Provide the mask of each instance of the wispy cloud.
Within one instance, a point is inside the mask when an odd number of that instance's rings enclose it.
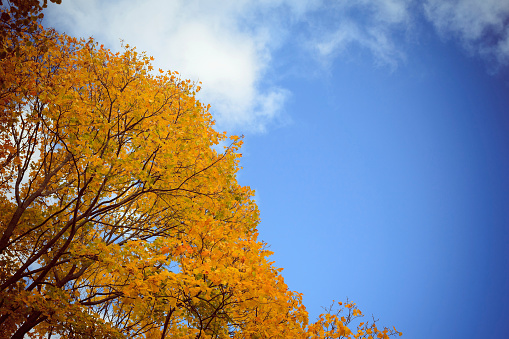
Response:
[[[426,16],[434,25],[440,34],[445,38],[449,38],[452,36],[459,39],[467,50],[477,53],[488,59],[494,60],[500,65],[505,65],[509,64],[509,1],[497,0],[427,0],[424,6]]]
[[[396,67],[398,63],[406,58],[395,37],[409,28],[412,23],[412,17],[410,11],[411,0],[360,0],[358,1],[344,1],[325,5],[317,12],[317,16],[323,19],[320,23],[316,18],[314,24],[319,27],[311,32],[312,38],[310,46],[316,53],[317,57],[327,63],[348,52],[353,47],[359,47],[368,51],[373,55],[375,63]]]

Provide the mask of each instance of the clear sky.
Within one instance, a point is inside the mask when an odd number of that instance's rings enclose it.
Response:
[[[291,289],[304,293],[304,302],[313,320],[333,300],[351,299],[367,314],[374,314],[382,324],[394,325],[408,338],[509,338],[509,0],[330,0],[133,1],[64,0],[60,6],[49,5],[44,24],[75,36],[91,37],[117,51],[121,40],[156,58],[155,67],[179,71],[183,77],[203,82],[202,101],[210,103],[219,128],[233,134],[245,134],[240,182],[254,188],[261,213],[260,238],[271,245],[277,266],[283,267],[285,280]]]

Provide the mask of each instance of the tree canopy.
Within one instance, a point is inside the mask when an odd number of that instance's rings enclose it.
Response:
[[[289,290],[264,243],[257,239],[258,211],[251,188],[240,186],[235,177],[239,167],[241,138],[214,131],[210,109],[195,98],[200,85],[180,78],[178,72],[153,70],[150,57],[127,45],[122,53],[114,53],[92,40],[82,40],[40,28],[6,34],[4,44],[18,47],[17,52],[8,54],[0,61],[0,271],[0,333],[7,338],[128,338],[383,338],[400,333],[394,329],[378,329],[374,320],[360,323],[355,333],[346,326],[363,315],[353,302],[335,304],[341,308],[328,310],[315,322],[310,322],[300,293]],[[225,146],[223,151],[217,151],[220,144]]]

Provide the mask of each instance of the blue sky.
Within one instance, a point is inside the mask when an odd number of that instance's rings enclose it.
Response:
[[[352,299],[367,314],[374,314],[382,324],[394,325],[408,338],[509,338],[509,56],[509,0],[448,0],[268,1],[98,1],[64,0],[61,6],[49,6],[44,24],[77,36],[92,36],[113,49],[120,49],[120,39],[155,57],[155,66],[178,71],[186,78],[203,81],[202,101],[211,104],[219,129],[245,135],[240,183],[254,187],[261,212],[260,237],[271,245],[277,265],[284,268],[285,281],[291,289],[304,293],[304,301],[313,319],[333,300]]]

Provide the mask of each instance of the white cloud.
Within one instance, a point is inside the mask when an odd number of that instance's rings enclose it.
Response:
[[[352,2],[352,6],[360,6],[369,7],[374,16],[376,22],[381,23],[396,24],[407,23],[410,18],[409,7],[412,1],[412,0],[364,0]]]
[[[410,11],[411,0],[350,0],[327,5],[321,11],[320,16],[330,16],[323,28],[312,32],[313,39],[311,46],[320,58],[327,63],[335,59],[338,55],[346,53],[353,45],[367,50],[374,56],[375,63],[396,67],[398,63],[405,59],[404,53],[400,49],[395,38],[396,33],[407,30],[412,23]]]
[[[503,0],[427,0],[424,6],[426,16],[431,21],[442,36],[446,37],[451,34],[460,38],[464,46],[469,50],[478,53],[484,57],[493,58],[502,65],[509,63],[509,1]]]

